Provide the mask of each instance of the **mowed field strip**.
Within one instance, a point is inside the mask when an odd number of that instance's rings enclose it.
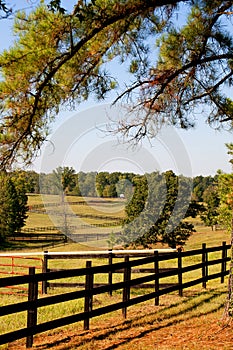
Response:
[[[93,225],[98,224],[110,224],[115,221],[124,219],[125,215],[124,211],[125,205],[125,201],[121,199],[108,199],[108,200],[100,198],[85,198],[73,196],[67,196],[65,199],[65,210],[62,205],[59,196],[49,195],[44,196],[38,195],[29,195],[29,215],[26,223],[26,227],[37,227],[53,225],[56,220],[56,216],[60,216],[65,215],[63,210],[67,211],[68,224],[72,225],[72,223],[79,220],[81,224]],[[75,216],[75,220],[72,220],[72,215]],[[82,205],[84,201],[85,205]]]

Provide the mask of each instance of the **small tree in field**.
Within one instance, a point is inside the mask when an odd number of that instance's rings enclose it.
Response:
[[[63,230],[65,235],[68,236],[70,232],[67,217],[68,216],[67,209],[67,204],[65,200],[65,197],[68,191],[74,188],[76,184],[75,179],[75,170],[71,167],[58,167],[53,172],[53,179],[55,187],[57,187],[58,192],[61,197],[62,222]]]
[[[205,190],[203,195],[204,199],[205,205],[203,212],[201,216],[201,220],[205,223],[206,226],[210,226],[213,232],[215,226],[218,222],[218,213],[219,199],[218,190],[216,185],[211,185],[213,186],[210,186]]]

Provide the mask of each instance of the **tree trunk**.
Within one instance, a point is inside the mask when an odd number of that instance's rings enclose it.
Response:
[[[233,317],[233,208],[232,211],[232,217],[231,234],[231,260],[230,264],[229,279],[229,306],[228,315],[231,317]]]
[[[228,318],[232,318],[233,316],[233,208],[232,210],[232,215],[231,234],[231,260],[229,270],[228,290],[228,295],[227,302],[225,310],[225,316]]]

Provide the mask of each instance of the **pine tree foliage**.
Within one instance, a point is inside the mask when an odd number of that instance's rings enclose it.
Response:
[[[30,14],[23,12],[17,13],[14,28],[16,39],[14,45],[0,55],[1,78],[0,85],[0,104],[1,116],[0,131],[1,153],[1,167],[6,168],[20,157],[25,163],[30,162],[48,136],[50,123],[57,115],[62,106],[75,106],[93,94],[99,99],[104,98],[108,92],[117,86],[117,77],[107,70],[108,62],[117,59],[128,64],[128,70],[132,75],[131,83],[122,91],[116,101],[125,101],[129,103],[131,113],[127,113],[122,119],[115,131],[135,140],[139,140],[146,135],[153,137],[163,124],[170,124],[185,128],[191,127],[195,121],[193,116],[197,108],[204,107],[207,123],[219,128],[221,124],[232,128],[233,104],[225,86],[232,86],[233,48],[231,15],[233,8],[232,1],[166,0],[119,0],[103,0],[78,1],[71,12],[61,6],[61,1],[50,1],[48,6],[41,4]],[[184,23],[180,24],[177,19],[178,13],[184,14]]]
[[[7,1],[1,0],[0,1],[0,19],[6,18],[7,17],[11,15],[12,13],[12,8],[11,8],[7,5],[9,4],[5,2]]]
[[[13,235],[22,228],[25,224],[28,209],[27,204],[27,197],[24,182],[22,181],[17,181],[13,176],[2,174],[0,176],[0,242],[6,241],[8,237]]]

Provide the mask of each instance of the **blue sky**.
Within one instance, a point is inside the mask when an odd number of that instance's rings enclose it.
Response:
[[[109,106],[114,98],[112,94],[101,104],[96,104],[92,99],[78,106],[76,111],[63,111],[57,116],[57,120],[51,127],[51,139],[56,141],[54,145],[58,151],[64,142],[67,148],[62,159],[58,156],[56,160],[58,152],[54,151],[49,153],[45,151],[40,158],[34,162],[34,169],[38,171],[44,170],[49,171],[54,167],[61,165],[73,166],[77,170],[118,171],[149,172],[155,170],[164,171],[168,169],[172,169],[176,172],[194,176],[199,175],[214,175],[219,168],[227,173],[231,171],[225,143],[233,142],[232,132],[222,131],[215,131],[205,124],[200,117],[195,128],[187,131],[164,129],[160,135],[158,135],[158,140],[151,140],[150,143],[145,140],[141,145],[133,149],[130,145],[119,145],[116,137],[110,137],[101,131],[101,120],[103,125],[106,126],[108,114],[112,112]],[[13,39],[11,32],[12,20],[0,20],[0,26],[1,34],[0,45],[1,49],[6,48],[12,43]],[[115,75],[119,75],[122,81],[127,77],[127,73],[118,65],[111,65]],[[32,5],[40,2],[36,0],[31,1],[21,0],[16,0],[18,8],[28,8]],[[64,141],[64,137],[63,130],[69,130],[74,125],[77,134],[70,138],[68,133],[65,137],[67,142]],[[168,138],[169,134],[175,143],[173,145]],[[108,110],[107,115],[103,115],[107,105]],[[97,113],[101,113],[98,121],[96,118]],[[45,160],[45,157],[50,157],[53,152],[53,157]],[[82,135],[78,130],[82,130]],[[99,158],[99,162],[95,161]]]

